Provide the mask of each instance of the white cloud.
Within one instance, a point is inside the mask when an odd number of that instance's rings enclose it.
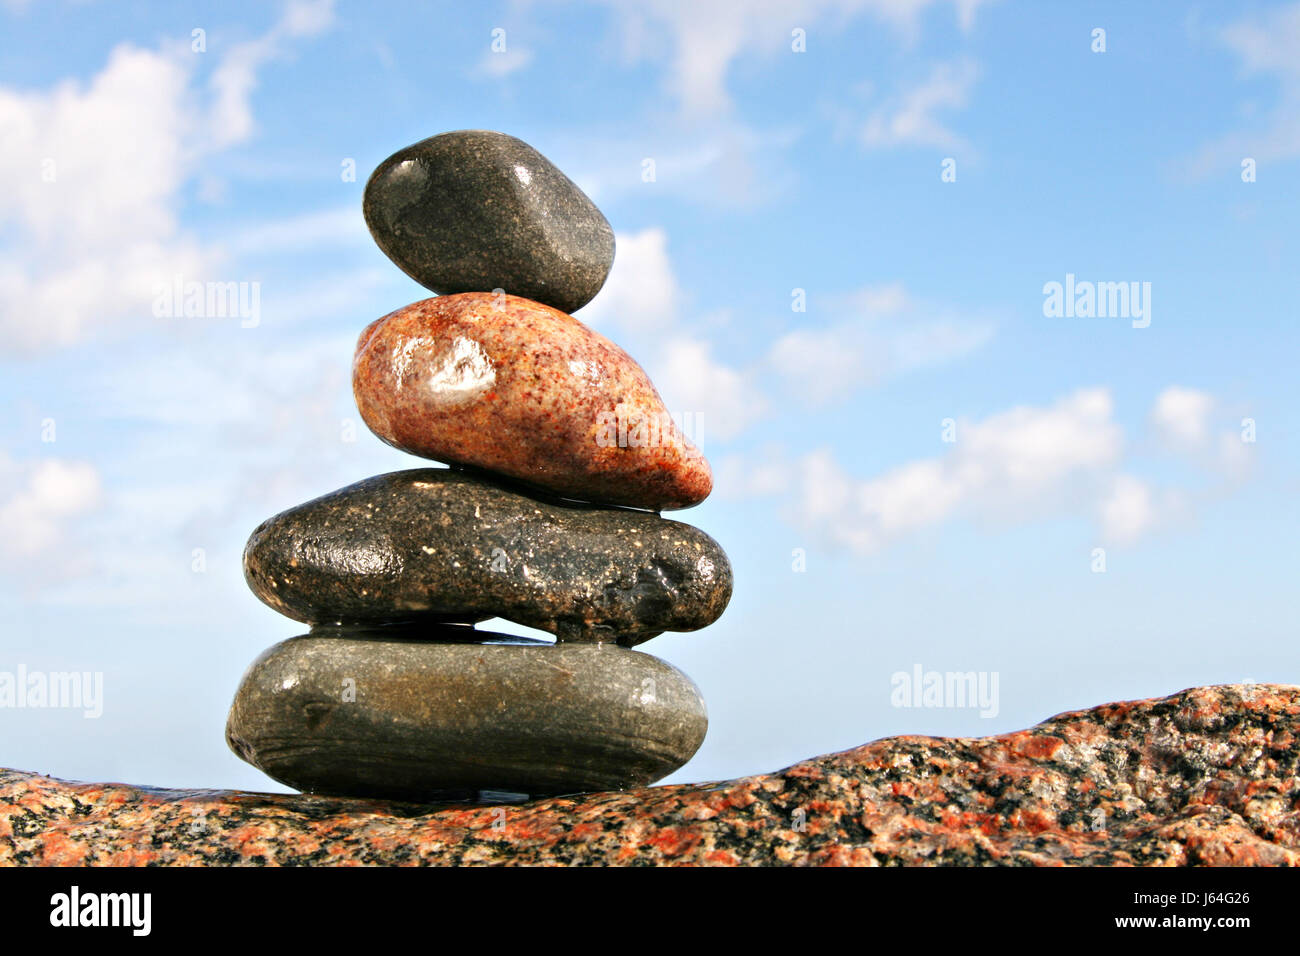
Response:
[[[766,403],[761,393],[738,371],[715,360],[709,343],[683,335],[669,339],[651,364],[652,377],[670,412],[676,414],[690,414],[695,424],[692,439],[705,450],[709,441],[733,439],[766,413]]]
[[[0,538],[0,564],[15,570],[33,570],[32,562],[57,553],[65,543],[68,523],[95,508],[101,500],[101,481],[97,471],[90,463],[57,459],[47,459],[19,464],[0,454],[0,526],[5,532]],[[75,564],[76,554],[62,553],[58,564]]]
[[[902,538],[961,514],[992,516],[1014,521],[1043,508],[1059,510],[1078,507],[1081,488],[1093,499],[1112,490],[1108,480],[1124,449],[1122,431],[1112,419],[1113,403],[1106,389],[1082,389],[1047,407],[1017,407],[974,423],[958,422],[957,440],[947,455],[907,463],[869,480],[855,480],[845,473],[827,450],[813,452],[800,461],[799,496],[790,515],[797,525],[831,542],[861,553],[872,553]]]
[[[976,65],[967,60],[936,65],[926,80],[901,92],[895,99],[873,111],[860,131],[860,139],[863,145],[871,149],[905,146],[921,146],[954,151],[968,148],[965,139],[947,127],[937,114],[965,107],[979,72]]]
[[[1081,389],[1046,407],[1020,406],[975,422],[956,422],[956,440],[944,455],[908,462],[867,480],[848,476],[828,449],[815,451],[799,460],[795,476],[782,484],[746,485],[751,494],[775,494],[794,488],[795,499],[787,515],[797,526],[831,543],[867,555],[909,536],[958,518],[976,518],[1006,525],[1052,515],[1092,515],[1101,545],[1128,546],[1157,530],[1185,520],[1191,513],[1193,493],[1174,485],[1158,486],[1123,470],[1127,442],[1122,428],[1114,419],[1113,399],[1106,388]],[[1196,461],[1204,475],[1215,476],[1239,461],[1244,445],[1236,434],[1224,431],[1215,441],[1208,420],[1212,397],[1173,386],[1160,394],[1152,416],[1181,441],[1194,441],[1205,451]],[[1232,486],[1222,484],[1196,492],[1203,500]]]
[[[1209,418],[1214,406],[1214,398],[1205,392],[1178,386],[1169,386],[1157,396],[1150,416],[1153,427],[1159,436],[1172,445],[1185,448],[1196,449],[1204,447],[1209,437]]]
[[[1046,408],[1020,406],[957,430],[956,450],[957,471],[965,484],[980,485],[990,482],[1016,488],[1017,495],[1058,481],[1076,470],[1098,469],[1113,464],[1122,452],[1123,432],[1112,419],[1113,401],[1108,389],[1090,388],[1078,391]]]
[[[47,93],[19,93],[0,88],[0,176],[8,185],[0,195],[0,224],[18,226],[16,239],[5,247],[0,274],[0,342],[19,350],[77,342],[97,316],[116,316],[151,293],[157,276],[201,271],[208,259],[195,242],[179,235],[171,201],[181,184],[180,160],[193,123],[186,106],[185,69],[167,55],[122,46],[113,52],[106,67],[84,90],[69,82]]]
[[[249,99],[259,66],[284,53],[285,40],[315,33],[330,23],[331,3],[292,2],[266,36],[233,47],[214,69],[206,97],[192,83],[199,58],[171,43],[150,51],[124,43],[112,51],[104,68],[85,85],[67,80],[42,93],[0,88],[0,177],[8,184],[0,196],[0,226],[14,238],[0,249],[0,342],[16,352],[77,344],[108,328],[143,319],[157,284],[175,275],[202,276],[219,264],[219,253],[181,230],[178,219],[183,187],[196,177],[202,157],[248,138],[253,128]]]
[[[761,393],[736,369],[714,358],[711,344],[691,332],[681,331],[681,291],[668,252],[668,236],[662,228],[652,227],[636,233],[618,235],[615,262],[605,288],[577,315],[583,322],[632,340],[631,354],[637,356],[663,398],[670,413],[682,416],[689,436],[703,448],[711,441],[730,441],[766,413],[767,407]]]
[[[979,348],[993,336],[994,324],[986,318],[946,315],[940,308],[912,300],[900,282],[877,286],[869,286],[815,308],[845,317],[834,324],[792,330],[772,344],[766,364],[794,397],[815,405],[846,397],[861,388],[873,386],[899,374],[951,361]]]
[[[1157,396],[1149,416],[1153,433],[1163,447],[1179,454],[1193,463],[1231,480],[1244,478],[1251,467],[1253,445],[1243,441],[1239,420],[1232,420],[1220,402],[1206,392],[1181,386],[1169,386]]]
[[[605,285],[591,303],[580,311],[579,316],[584,323],[594,326],[639,330],[651,330],[674,324],[680,305],[680,289],[668,255],[668,236],[662,228],[652,227],[636,233],[617,234],[615,261]]]
[[[1132,543],[1153,527],[1157,521],[1156,506],[1150,484],[1130,475],[1117,475],[1109,493],[1099,503],[1099,519],[1103,540],[1120,544]]]
[[[716,115],[730,110],[731,100],[726,88],[727,74],[734,60],[751,51],[768,54],[790,50],[791,31],[797,27],[807,31],[809,45],[816,44],[818,27],[838,28],[861,14],[884,22],[908,39],[915,34],[920,15],[939,0],[748,0],[696,0],[690,3],[668,0],[607,0],[608,4],[620,12],[625,51],[634,59],[663,56],[658,40],[666,33],[671,65],[666,81],[667,89],[687,114]],[[981,0],[955,0],[952,4],[963,29],[969,28]]]

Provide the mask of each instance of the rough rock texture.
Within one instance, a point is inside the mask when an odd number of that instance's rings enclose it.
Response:
[[[515,296],[470,293],[418,301],[377,320],[361,333],[353,362],[353,396],[368,427],[385,442],[418,456],[507,475],[567,498],[656,510],[685,508],[702,502],[713,488],[710,466],[669,414],[645,371],[620,347],[563,312]]]
[[[1164,699],[1120,703],[1064,714],[1022,732],[977,739],[897,737],[796,765],[778,773],[729,781],[547,800],[509,807],[423,807],[311,797],[204,791],[149,790],[116,784],[72,784],[16,771],[0,771],[0,863],[91,864],[414,864],[804,864],[1201,865],[1300,864],[1300,687],[1272,685],[1232,685],[1188,690]]]
[[[704,531],[648,512],[548,501],[459,470],[427,468],[395,472],[370,478],[290,509],[258,525],[245,548],[244,565],[248,585],[259,598],[284,615],[309,624],[354,624],[425,620],[473,622],[495,616],[554,633],[560,640],[638,644],[665,630],[688,631],[708,626],[722,614],[732,594],[732,571],[723,549]]]
[[[275,779],[302,791],[360,797],[431,800],[459,790],[462,799],[484,789],[526,794],[559,794],[645,786],[680,768],[698,750],[707,729],[706,705],[689,677],[654,656],[608,644],[552,644],[446,625],[409,631],[317,632],[277,644],[258,657],[245,674],[228,717],[227,740],[237,754]]]
[[[554,165],[524,141],[495,131],[467,130],[437,135],[401,150],[381,163],[366,185],[363,212],[375,242],[404,272],[436,293],[501,290],[572,312],[589,302],[602,287],[613,261],[616,244],[612,227],[588,197]]]

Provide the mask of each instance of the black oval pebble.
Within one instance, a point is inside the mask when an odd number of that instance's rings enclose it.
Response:
[[[554,633],[561,640],[637,644],[666,630],[687,631],[705,627],[720,616],[732,595],[732,571],[718,542],[697,528],[645,511],[552,502],[460,470],[429,468],[395,472],[367,479],[286,511],[262,523],[251,536],[244,553],[245,576],[258,598],[292,619],[313,624],[357,624],[408,621],[475,622],[495,616]]]
[[[468,130],[440,134],[405,148],[380,163],[365,188],[363,212],[373,238],[386,255],[413,279],[437,293],[490,292],[498,289],[572,313],[590,301],[603,285],[613,262],[615,243],[612,227],[590,199],[552,163],[525,142],[497,131]]]

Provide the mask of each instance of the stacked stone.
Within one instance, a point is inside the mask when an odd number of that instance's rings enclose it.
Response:
[[[537,151],[515,138],[486,130],[435,135],[395,154],[378,167],[366,187],[363,212],[376,243],[406,273],[438,294],[382,317],[362,332],[353,361],[354,398],[368,427],[387,444],[452,466],[376,475],[263,521],[251,536],[244,557],[246,579],[258,598],[311,630],[267,650],[248,668],[232,705],[225,734],[233,751],[277,780],[303,791],[424,801],[486,798],[487,792],[542,795],[645,786],[685,764],[702,743],[708,723],[703,698],[687,675],[633,647],[667,630],[692,631],[716,621],[731,597],[732,577],[727,557],[712,537],[657,512],[696,505],[712,491],[709,465],[669,415],[645,372],[621,349],[568,314],[591,301],[604,283],[615,254],[612,228],[587,196]],[[477,630],[474,625],[495,616],[553,633],[555,643]]]

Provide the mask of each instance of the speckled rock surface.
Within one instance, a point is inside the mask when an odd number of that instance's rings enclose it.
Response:
[[[538,801],[517,806],[425,806],[232,792],[157,790],[114,784],[73,784],[18,771],[0,771],[0,864],[449,864],[1264,865],[1300,865],[1300,687],[1231,685],[1193,689],[1162,699],[1119,703],[1061,715],[1025,731],[977,739],[897,737],[801,763],[780,772],[735,780]]]
[[[655,657],[609,644],[550,644],[444,625],[392,636],[384,631],[309,634],[274,645],[250,666],[237,692],[227,723],[227,742],[236,753],[277,780],[300,791],[426,801],[456,791],[500,790],[523,794],[558,794],[645,786],[680,768],[700,747],[708,725],[704,701],[689,677]],[[469,637],[486,643],[424,643]]]
[[[590,199],[547,159],[523,141],[495,131],[469,130],[440,134],[403,149],[379,164],[366,186],[363,209],[371,234],[381,249],[408,275],[437,293],[452,293],[498,289],[572,312],[589,302],[602,287],[614,259],[615,240],[612,228]]]
[[[705,627],[721,615],[731,597],[732,572],[725,554],[714,539],[694,527],[647,512],[550,502],[459,470],[425,468],[391,473],[367,479],[283,512],[257,526],[245,547],[245,577],[256,596],[288,617],[310,624],[377,623],[399,620],[477,621],[496,616],[556,634],[562,640],[637,644],[665,630],[686,631]]]
[[[713,484],[708,463],[672,418],[644,370],[618,346],[567,314],[513,295],[467,294],[422,300],[374,321],[360,336],[353,365],[354,399],[368,427],[385,442],[422,457],[481,468],[522,480],[567,498],[658,510],[689,507],[707,498]]]

